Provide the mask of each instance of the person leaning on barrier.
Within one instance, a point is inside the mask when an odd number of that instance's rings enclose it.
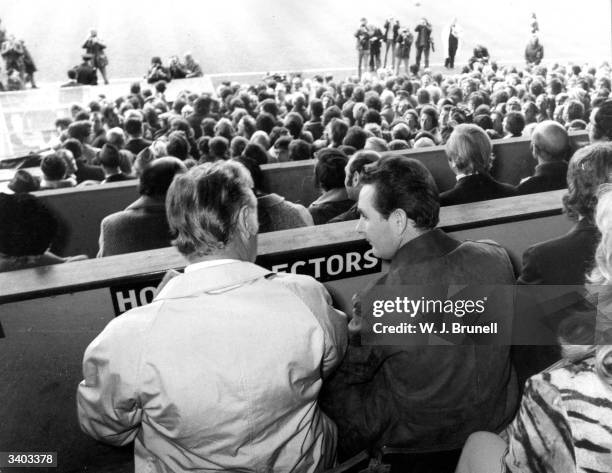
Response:
[[[364,449],[374,451],[384,446],[405,448],[412,453],[435,452],[429,457],[449,460],[444,469],[426,471],[449,471],[468,435],[487,424],[492,432],[503,428],[512,418],[517,399],[516,386],[507,346],[412,346],[362,345],[363,335],[360,331],[360,312],[367,310],[359,305],[370,291],[380,286],[431,285],[514,285],[513,269],[506,251],[494,242],[461,242],[438,229],[439,207],[438,191],[430,172],[418,161],[402,156],[384,157],[375,165],[366,169],[358,204],[360,216],[356,231],[369,242],[376,257],[389,261],[389,271],[357,296],[356,311],[349,328],[354,334],[342,364],[326,383],[320,401],[323,408],[339,426],[339,454],[346,458]]]
[[[318,408],[317,400],[321,384],[343,357],[347,339],[346,316],[332,308],[330,296],[322,285],[309,276],[293,274],[274,274],[253,263],[257,252],[257,206],[247,169],[233,160],[200,165],[177,177],[169,188],[166,204],[169,225],[175,237],[174,244],[189,262],[184,273],[169,280],[150,305],[134,309],[114,319],[88,347],[83,360],[83,378],[77,393],[78,415],[82,429],[95,438],[117,446],[134,442],[135,470],[152,472],[221,471],[290,471],[319,472],[334,464],[336,435],[335,425]]]

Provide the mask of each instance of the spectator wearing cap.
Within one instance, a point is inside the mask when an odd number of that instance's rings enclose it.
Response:
[[[515,190],[521,195],[567,188],[567,173],[568,167],[567,162],[570,146],[568,134],[564,127],[555,121],[550,120],[541,122],[536,126],[531,138],[531,151],[538,164],[533,175],[522,180]]]
[[[612,141],[612,99],[604,101],[599,107],[593,109],[587,129],[589,130],[589,138],[591,143],[603,141]]]
[[[43,157],[40,167],[43,176],[41,180],[40,187],[41,190],[56,189],[60,188],[73,187],[76,185],[76,180],[71,177],[67,177],[68,166],[65,159],[54,152]]]
[[[491,163],[492,143],[486,132],[476,125],[470,124],[461,124],[455,128],[446,145],[446,153],[448,157],[450,167],[456,175],[457,181],[455,187],[440,194],[441,205],[456,205],[517,195],[514,187],[508,184],[497,182],[489,173]]]
[[[310,226],[314,225],[312,217],[308,210],[304,206],[288,201],[283,197],[275,193],[266,193],[264,190],[264,183],[263,174],[259,165],[256,161],[246,157],[242,157],[237,160],[244,165],[250,173],[254,184],[254,192],[257,199],[257,204],[259,227],[259,233],[263,233]]]
[[[131,179],[133,178],[122,173],[120,168],[121,160],[119,150],[114,146],[106,143],[100,152],[99,161],[103,170],[105,178],[101,183],[104,184],[123,181]]]
[[[357,202],[359,198],[359,194],[363,185],[362,179],[366,166],[376,163],[380,160],[380,154],[373,151],[360,151],[353,154],[350,158],[345,168],[345,187],[348,198],[354,202],[352,206],[344,212],[331,219],[328,223],[334,223],[359,219],[360,215],[357,208]]]
[[[348,156],[343,152],[334,148],[325,148],[319,152],[316,157],[315,172],[315,182],[322,192],[321,196],[309,205],[308,209],[312,216],[315,225],[326,224],[333,218],[349,209],[355,202],[348,197],[345,186],[345,168],[348,162]]]
[[[57,234],[58,228],[57,220],[48,208],[36,197],[28,194],[22,193],[11,195],[0,193],[0,219],[3,223],[0,227],[0,272],[3,272],[75,261],[88,258],[83,255],[72,257],[59,257],[50,251],[51,245]]]
[[[98,257],[102,257],[147,250],[170,246],[172,239],[166,217],[165,204],[166,193],[175,175],[186,172],[187,168],[179,159],[171,157],[163,157],[153,161],[143,169],[139,182],[139,189],[140,197],[124,210],[107,216],[102,220],[100,232]]]

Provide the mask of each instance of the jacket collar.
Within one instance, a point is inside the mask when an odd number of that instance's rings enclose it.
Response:
[[[435,228],[425,233],[410,241],[400,248],[391,262],[389,271],[408,264],[413,264],[441,257],[449,253],[458,247],[461,243],[457,240],[449,236],[439,228]]]
[[[191,297],[207,293],[210,294],[224,292],[274,273],[252,263],[235,260],[223,260],[217,264],[195,267],[170,280],[155,298],[155,301]]]
[[[561,175],[565,176],[567,174],[567,170],[568,166],[566,162],[562,161],[556,162],[550,162],[538,164],[535,168],[534,176],[542,176],[555,175],[553,176]]]
[[[145,209],[162,209],[165,213],[165,205],[164,201],[153,198],[149,196],[143,195],[127,207],[126,210]]]

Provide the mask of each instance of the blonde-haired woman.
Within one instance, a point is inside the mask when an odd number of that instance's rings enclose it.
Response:
[[[595,255],[595,267],[588,277],[590,291],[598,295],[598,306],[594,340],[596,345],[562,345],[563,360],[528,380],[518,414],[502,436],[483,432],[474,433],[466,442],[456,473],[490,473],[495,472],[536,473],[610,472],[612,466],[612,185],[605,185],[600,193],[596,213],[596,224],[602,236]]]

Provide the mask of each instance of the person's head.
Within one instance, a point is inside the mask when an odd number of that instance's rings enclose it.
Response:
[[[422,130],[426,131],[430,131],[438,127],[438,114],[436,109],[432,106],[424,106],[420,114],[420,125]]]
[[[592,144],[576,151],[569,162],[567,175],[568,191],[563,198],[563,205],[569,217],[577,219],[581,217],[591,220],[597,203],[597,191],[600,185],[612,182],[612,143],[602,142]]]
[[[170,133],[167,143],[166,148],[168,155],[175,157],[183,161],[190,157],[190,146],[189,141],[186,136],[184,132],[180,131],[175,131]]]
[[[339,118],[333,118],[329,125],[329,137],[333,146],[339,146],[343,141],[348,131],[349,127],[346,122]]]
[[[359,193],[362,187],[362,178],[365,167],[380,160],[380,154],[373,151],[359,151],[351,156],[345,168],[345,189],[346,187],[348,197],[352,200],[357,201],[359,197]]]
[[[533,156],[540,162],[546,162],[561,161],[567,159],[569,148],[569,138],[566,130],[560,123],[550,120],[546,120],[536,125],[531,137],[531,148]]]
[[[243,152],[249,142],[245,137],[239,136],[235,136],[232,140],[230,144],[230,158],[238,158]]]
[[[57,233],[58,227],[57,221],[49,209],[37,198],[31,195],[23,193],[11,195],[0,193],[0,221],[4,222],[0,227],[0,253],[10,257],[34,256],[43,254],[48,250]]]
[[[348,161],[348,156],[343,152],[335,148],[325,148],[316,155],[315,174],[315,183],[324,191],[328,191],[333,189],[344,188],[345,184],[345,168]]]
[[[307,141],[299,139],[294,139],[289,143],[288,150],[288,160],[293,161],[308,160],[312,158],[312,152],[311,150],[312,146]]]
[[[507,114],[503,121],[504,127],[504,131],[511,135],[513,137],[518,137],[522,136],[523,129],[525,128],[525,121],[524,117],[521,112],[514,112],[514,111]]]
[[[218,137],[211,138],[208,145],[209,151],[209,160],[211,161],[228,159],[229,143],[226,138],[221,136],[216,136]]]
[[[243,152],[242,156],[252,159],[260,165],[267,164],[269,161],[269,156],[265,148],[264,148],[259,144],[251,142],[248,143]]]
[[[57,181],[61,180],[65,178],[67,173],[67,165],[66,161],[55,153],[50,153],[52,154],[47,155],[42,159],[40,167],[43,174],[46,180],[51,181]]]
[[[252,178],[243,165],[235,161],[219,161],[214,163],[207,163],[190,169],[187,173],[176,176],[168,191],[166,201],[166,211],[169,225],[174,237],[173,245],[192,262],[209,258],[227,257],[253,262],[257,253],[257,234],[258,230],[257,201],[252,190],[253,186]]]
[[[439,193],[432,175],[421,163],[413,159],[401,156],[384,157],[375,165],[365,168],[361,181],[363,186],[359,194],[358,209],[361,216],[356,230],[372,245],[374,255],[385,260],[391,260],[402,246],[423,233],[436,227],[439,215]]]
[[[368,133],[359,126],[351,126],[348,130],[343,140],[342,144],[346,145],[351,146],[358,150],[363,149],[366,141],[368,137]]]
[[[144,167],[140,175],[139,186],[139,194],[159,199],[164,199],[169,187],[173,180],[175,175],[185,173],[187,169],[183,162],[176,158],[172,157],[163,157],[153,161]]]
[[[490,166],[492,147],[491,141],[486,132],[476,125],[470,124],[460,124],[455,127],[446,144],[446,152],[451,169],[457,174],[488,173]]]
[[[106,132],[106,142],[114,146],[119,149],[122,149],[125,145],[125,135],[123,129],[118,127],[114,127]]]
[[[105,144],[101,150],[99,154],[99,161],[103,169],[107,174],[113,172],[119,172],[121,161],[119,150],[114,146],[109,144]]]
[[[40,181],[38,177],[34,176],[24,169],[18,169],[11,180],[8,184],[7,187],[16,194],[20,193],[24,193],[33,192],[39,190],[40,186]]]
[[[589,130],[589,135],[591,142],[602,141],[612,141],[612,99],[604,101],[599,107],[593,109],[590,117]]]
[[[132,117],[126,120],[124,124],[124,130],[127,135],[132,138],[137,138],[142,135],[143,125],[142,120]]]
[[[66,176],[70,176],[76,173],[78,168],[76,161],[72,152],[64,148],[60,148],[55,151],[56,155],[61,158],[65,161],[67,167],[66,172]]]
[[[71,123],[68,127],[68,137],[76,139],[83,144],[88,142],[91,134],[92,128],[92,124],[87,120],[82,120]]]

